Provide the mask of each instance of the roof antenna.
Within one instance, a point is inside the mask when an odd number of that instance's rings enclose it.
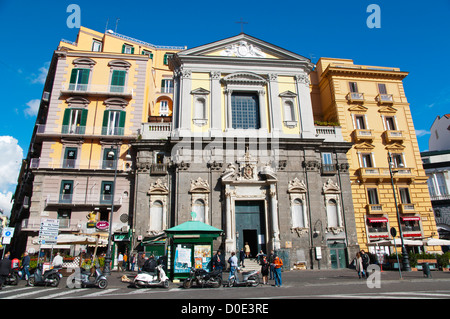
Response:
[[[117,30],[118,23],[120,19],[121,18],[116,18],[116,22],[115,31],[116,34]]]
[[[109,19],[108,17],[105,27],[105,34],[107,31],[109,21]]]

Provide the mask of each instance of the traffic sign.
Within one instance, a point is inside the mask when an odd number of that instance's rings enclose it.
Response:
[[[10,244],[12,238],[14,234],[14,228],[10,227],[4,227],[2,233],[2,244]]]
[[[59,231],[59,220],[57,219],[51,219],[45,218],[47,219],[41,219],[40,229],[39,234],[39,240],[41,244],[56,244],[57,242],[58,235]]]

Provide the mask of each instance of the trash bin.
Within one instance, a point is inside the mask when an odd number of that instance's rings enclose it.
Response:
[[[427,263],[423,263],[422,266],[423,273],[424,277],[431,278],[431,274],[429,264]]]

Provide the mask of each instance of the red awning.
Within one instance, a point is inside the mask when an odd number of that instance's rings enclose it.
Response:
[[[367,218],[370,223],[387,223],[388,221],[388,219],[384,217],[370,218],[371,217]]]
[[[404,221],[419,221],[420,219],[420,217],[418,216],[410,216],[406,217],[402,217],[400,218]]]

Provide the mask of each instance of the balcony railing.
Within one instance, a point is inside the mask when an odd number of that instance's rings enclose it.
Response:
[[[368,204],[367,206],[367,210],[369,214],[381,214],[383,211],[382,204]]]
[[[159,163],[153,163],[155,164],[151,164],[151,168],[150,173],[152,175],[166,175],[167,173],[167,164]]]
[[[403,203],[399,205],[400,207],[400,212],[403,213],[415,213],[415,205],[411,203],[407,203],[405,204]]]
[[[109,127],[97,126],[94,127],[90,126],[81,126],[67,125],[57,126],[50,130],[45,124],[38,124],[36,132],[38,134],[58,135],[62,134],[91,136],[134,136],[137,134],[131,134],[125,135],[125,128],[119,127],[107,128]]]
[[[132,87],[124,86],[110,85],[88,84],[83,84],[63,83],[61,91],[62,93],[71,94],[81,94],[104,95],[109,95],[132,96],[134,92]]]
[[[430,195],[430,199],[433,201],[446,200],[450,200],[450,194],[444,194],[442,195]]]
[[[171,132],[172,128],[172,123],[170,122],[161,122],[159,123],[144,123],[143,122],[141,131],[142,139],[167,139]]]
[[[112,195],[110,194],[83,195],[79,194],[48,194],[45,200],[45,205],[48,206],[70,205],[73,206],[97,206],[112,205]],[[114,199],[114,205],[118,206],[122,205],[122,197],[116,196]]]
[[[390,142],[399,141],[404,141],[405,139],[405,137],[402,131],[396,130],[388,130],[384,132],[386,140],[389,144]]]
[[[160,87],[160,88],[157,92],[157,93],[164,94],[172,94],[174,90],[174,88],[172,87]]]
[[[364,93],[353,92],[349,92],[347,95],[347,100],[351,102],[364,102]]]
[[[374,139],[373,130],[369,129],[355,129],[354,132],[354,136],[357,141],[360,140],[372,140]]]
[[[331,175],[336,174],[337,171],[336,166],[335,164],[322,164],[321,167],[321,171],[322,175]]]
[[[375,180],[390,179],[390,173],[389,168],[366,167],[364,168],[359,168],[359,174],[360,178],[364,181],[369,180]],[[410,168],[393,168],[393,175],[394,179],[398,180],[402,180],[409,181],[414,178],[414,169]]]
[[[83,222],[74,220],[66,219],[59,219],[59,229],[61,230],[72,231],[79,230],[81,227],[82,223]],[[23,219],[21,223],[21,230],[28,231],[38,231],[40,228],[41,224],[41,220],[39,219],[30,219],[26,218],[28,219]]]
[[[381,104],[392,104],[394,103],[393,96],[392,94],[378,94],[376,100]]]
[[[114,170],[117,165],[118,170],[126,171],[130,169],[132,164],[131,161],[115,160],[83,160],[75,159],[53,160],[47,161],[40,158],[32,158],[30,162],[30,168],[35,169],[95,169]]]
[[[334,142],[343,141],[341,126],[315,126],[315,135],[316,137],[325,139],[325,142]]]

